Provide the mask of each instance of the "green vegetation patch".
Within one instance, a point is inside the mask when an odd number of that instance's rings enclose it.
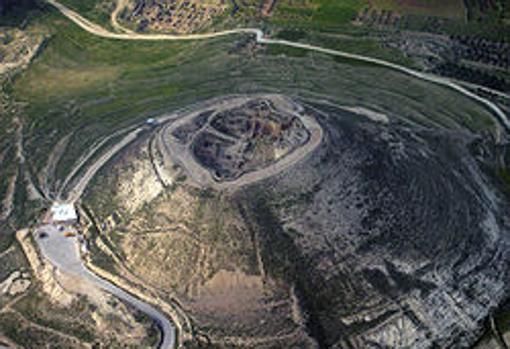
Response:
[[[15,309],[26,318],[35,323],[41,326],[49,328],[59,332],[66,333],[86,342],[91,342],[95,339],[94,331],[94,327],[90,324],[94,324],[94,320],[90,317],[91,312],[95,310],[94,306],[86,301],[84,297],[80,297],[77,301],[73,302],[72,306],[68,308],[62,308],[54,305],[45,297],[40,289],[35,288],[14,305]]]
[[[56,348],[67,348],[72,347],[72,342],[54,333],[48,332],[36,327],[31,326],[20,315],[15,312],[10,311],[8,312],[0,313],[0,325],[1,333],[14,342],[24,348],[41,348],[46,347],[50,342]]]
[[[393,11],[400,14],[411,14],[449,18],[464,18],[465,13],[463,0],[429,0],[425,1],[407,0],[371,0],[370,2],[371,8],[381,11],[384,10],[389,11]]]
[[[291,28],[300,27],[311,28],[318,30],[330,30],[349,23],[356,18],[357,14],[367,5],[367,0],[349,0],[341,1],[319,0],[312,0],[310,1],[300,1],[289,3],[281,3],[277,5],[273,16],[270,20],[271,23]]]
[[[279,55],[287,57],[302,57],[306,56],[309,52],[310,51],[298,48],[295,48],[282,45],[272,45],[267,48],[267,54],[272,55]]]
[[[87,19],[92,21],[108,29],[112,29],[111,24],[111,13],[115,6],[115,0],[85,0],[87,1],[79,0],[57,0],[61,3],[73,10],[77,12],[81,15]]]
[[[122,42],[114,40],[107,40],[90,35],[52,11],[39,23],[53,28],[53,34],[43,53],[33,64],[12,86],[12,92],[17,100],[28,102],[25,111],[32,131],[26,146],[29,153],[34,154],[35,173],[45,164],[46,156],[59,139],[70,132],[78,130],[70,144],[71,149],[75,149],[74,158],[82,150],[87,148],[98,136],[109,134],[112,128],[127,120],[146,115],[154,115],[153,109],[162,110],[170,97],[180,91],[180,86],[165,79],[164,67],[175,66],[184,47],[191,44],[161,42],[157,43],[137,42]]]
[[[319,0],[314,0],[313,2],[316,7],[311,20],[321,26],[329,27],[350,22],[355,18],[360,10],[365,6],[366,2],[362,0],[347,0],[341,1]]]

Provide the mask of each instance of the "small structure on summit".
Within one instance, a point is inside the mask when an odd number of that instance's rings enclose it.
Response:
[[[73,204],[69,203],[59,203],[57,202],[52,205],[51,209],[51,219],[54,223],[58,223],[73,224],[77,222],[78,216],[75,208]]]
[[[153,118],[149,118],[145,121],[146,125],[153,126],[158,125],[158,120],[157,120]]]

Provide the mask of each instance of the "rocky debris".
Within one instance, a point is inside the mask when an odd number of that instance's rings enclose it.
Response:
[[[191,146],[195,156],[202,165],[212,170],[217,181],[221,181],[235,179],[247,172],[266,167],[307,142],[309,138],[309,133],[299,118],[274,109],[273,104],[268,100],[253,100],[239,107],[217,113],[209,121],[210,128],[193,135],[194,141]],[[176,132],[182,131],[180,127]]]
[[[385,114],[381,113],[362,107],[342,107],[343,109],[356,114],[364,116],[371,120],[375,122],[379,122],[384,124],[388,124],[389,122],[389,117]]]
[[[503,73],[510,65],[510,45],[504,42],[496,42],[485,39],[467,37],[408,32],[409,33],[392,33],[376,37],[383,47],[399,50],[419,64],[426,70],[436,74],[450,77],[505,91],[510,89],[510,80]]]
[[[42,35],[31,33],[17,29],[0,29],[0,76],[16,69],[22,69],[28,65],[36,55],[44,40]]]
[[[121,302],[111,295],[104,295],[100,303],[93,303],[98,307],[91,315],[98,333],[107,338],[111,336],[120,336],[124,345],[129,345],[134,346],[139,345],[141,341],[147,338],[151,323],[147,324],[140,324],[140,321],[135,318],[139,315],[136,310]],[[112,317],[116,318],[112,322]]]
[[[284,170],[308,155],[322,141],[322,130],[311,111],[305,113],[300,105],[282,95],[274,94],[262,94],[254,96],[230,96],[216,99],[183,116],[176,122],[166,126],[161,130],[162,142],[158,145],[161,152],[185,169],[187,175],[191,178],[190,182],[199,187],[211,186],[217,189],[228,189],[233,190],[238,186],[246,185]]]
[[[506,204],[470,154],[469,147],[476,137],[467,133],[442,130],[428,130],[395,124],[383,125],[360,121],[358,116],[331,107],[319,106],[329,116],[322,121],[327,140],[310,160],[272,182],[265,200],[247,204],[255,214],[267,205],[269,214],[274,215],[270,244],[275,244],[275,229],[280,226],[282,237],[291,241],[293,248],[282,253],[294,253],[308,267],[292,280],[301,285],[298,289],[308,300],[308,309],[312,319],[308,324],[322,345],[328,347],[428,347],[436,345],[443,347],[472,345],[479,335],[490,312],[508,296],[509,251],[508,228],[498,217],[506,208]],[[269,229],[260,216],[258,220],[262,232]],[[242,193],[241,197],[253,197],[254,193]]]
[[[431,70],[443,62],[449,60],[453,60],[454,56],[452,48],[454,43],[446,36],[432,34],[414,33],[404,33],[406,34],[392,35],[383,35],[378,38],[380,41],[382,46],[391,49],[396,49],[404,53],[404,55],[411,57],[415,61],[422,65],[424,69]]]
[[[133,167],[134,171],[130,171],[122,175],[117,188],[119,196],[125,204],[123,211],[129,214],[134,212],[142,206],[143,204],[151,201],[159,195],[163,190],[163,186],[156,176],[154,176],[154,169],[151,163],[143,160],[133,161]],[[144,159],[148,157],[147,151],[145,149],[141,155],[140,153],[141,158]]]
[[[17,271],[12,272],[7,278],[0,283],[0,294],[3,295],[15,296],[19,294],[23,293],[28,289],[31,284],[30,278],[30,274],[25,272]]]
[[[8,179],[8,184],[6,192],[0,206],[0,221],[5,220],[9,217],[13,209],[13,204],[16,185],[18,178],[18,172],[16,171],[14,175]]]

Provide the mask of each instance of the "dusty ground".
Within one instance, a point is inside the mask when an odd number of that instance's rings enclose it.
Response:
[[[23,67],[28,65],[37,52],[43,40],[43,37],[39,35],[35,35],[21,30],[0,27],[0,75],[7,73],[8,71]]]
[[[252,97],[242,96],[221,99],[214,103],[183,116],[176,122],[164,127],[160,133],[160,152],[166,153],[186,170],[186,174],[199,186],[233,190],[238,187],[252,183],[274,175],[290,167],[302,160],[318,146],[322,140],[322,130],[311,111],[304,111],[302,106],[280,95],[261,95]],[[267,110],[261,111],[257,105],[261,102]],[[199,122],[200,118],[205,118],[203,122]]]
[[[151,142],[149,138],[129,147],[105,173],[118,173],[119,177],[101,174],[98,182],[112,191],[99,193],[92,187],[90,196],[86,201],[98,215],[99,223],[111,221],[111,216],[105,212],[114,212],[116,224],[105,224],[104,238],[111,246],[118,259],[112,264],[120,272],[134,275],[130,280],[139,280],[143,286],[154,290],[166,299],[175,298],[200,334],[198,341],[208,341],[222,345],[258,346],[279,345],[292,339],[294,344],[306,343],[310,341],[295,310],[300,308],[289,286],[267,275],[261,262],[257,245],[235,204],[226,197],[213,192],[189,186],[178,167],[165,164],[164,168],[174,172],[172,185],[165,187],[160,181],[156,167],[150,167],[160,161],[148,155]],[[142,190],[148,186],[158,190]]]

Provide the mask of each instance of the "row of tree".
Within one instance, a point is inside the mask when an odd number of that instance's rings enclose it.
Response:
[[[496,76],[487,71],[476,69],[451,62],[446,62],[435,67],[433,73],[440,75],[474,83],[502,91],[510,91],[510,81],[507,80],[501,77]]]
[[[474,62],[478,62],[506,69],[510,68],[510,44],[504,41],[493,42],[482,38],[465,36],[452,36],[450,37],[453,42],[452,49],[456,57],[456,58],[469,60]]]
[[[509,13],[510,4],[508,0],[464,0],[464,4],[468,11],[468,20],[473,21],[498,20],[505,18]]]

